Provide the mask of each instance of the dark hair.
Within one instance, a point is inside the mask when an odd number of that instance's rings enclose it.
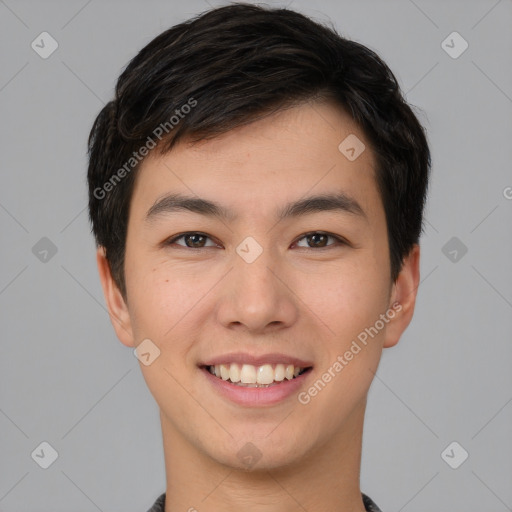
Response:
[[[89,215],[97,245],[104,246],[113,277],[125,300],[124,257],[130,204],[137,167],[148,149],[164,153],[171,150],[175,143],[186,136],[192,142],[208,139],[282,109],[316,99],[331,99],[344,108],[358,124],[370,142],[377,163],[376,180],[385,210],[389,242],[391,280],[396,281],[405,257],[420,238],[431,162],[429,149],[423,128],[401,94],[396,78],[388,67],[373,51],[358,43],[341,37],[335,30],[317,23],[298,12],[239,3],[214,9],[164,31],[143,48],[129,63],[117,81],[114,99],[104,106],[94,122],[88,141]]]

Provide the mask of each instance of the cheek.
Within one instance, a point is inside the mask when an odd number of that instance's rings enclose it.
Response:
[[[375,261],[368,250],[365,257],[362,253],[360,258],[354,258],[354,263],[345,267],[340,265],[321,276],[317,275],[314,280],[315,286],[307,285],[301,295],[308,298],[306,302],[328,328],[326,332],[330,334],[329,338],[336,339],[338,344],[342,345],[356,337],[361,330],[373,324],[385,310],[387,303],[388,281],[381,262]]]
[[[382,339],[385,329],[381,330],[376,334],[369,335],[367,329],[371,328],[386,310],[387,304],[387,280],[382,278],[383,271],[371,266],[362,265],[360,269],[339,276],[331,275],[331,279],[324,282],[324,293],[318,295],[316,305],[310,309],[317,311],[322,324],[328,326],[322,339],[323,350],[319,354],[321,358],[316,379],[306,391],[307,396],[303,396],[304,401],[309,400],[310,414],[318,418],[323,430],[317,435],[334,435],[349,414],[356,409],[367,394],[379,362],[382,349]]]
[[[130,278],[127,282],[130,315],[132,322],[132,328],[139,339],[150,338],[175,356],[179,353],[186,352],[188,340],[193,340],[201,324],[196,317],[204,315],[205,298],[218,277],[198,274],[197,268],[193,269],[174,265],[170,268],[169,262],[162,258],[158,260],[148,258],[144,261],[144,254],[138,258],[136,254],[126,266]],[[173,349],[168,349],[171,344]]]
[[[179,309],[184,302],[180,292],[182,288],[176,280],[171,281],[171,276],[162,271],[162,264],[151,259],[145,253],[133,251],[127,254],[125,265],[126,284],[128,299],[128,306],[133,329],[138,335],[152,339],[161,339],[165,326],[168,331],[172,317],[180,314]]]

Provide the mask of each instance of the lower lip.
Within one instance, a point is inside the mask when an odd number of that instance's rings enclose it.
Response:
[[[215,376],[206,368],[201,368],[201,370],[209,381],[220,394],[235,403],[239,405],[250,407],[267,406],[276,404],[284,400],[297,392],[311,372],[311,369],[291,380],[286,379],[280,383],[267,387],[248,387],[238,386]]]

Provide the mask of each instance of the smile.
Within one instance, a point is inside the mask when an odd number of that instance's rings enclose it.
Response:
[[[297,367],[292,364],[279,363],[277,364],[265,364],[258,366],[247,364],[230,363],[226,364],[211,365],[206,367],[210,373],[220,379],[241,387],[267,387],[276,385],[286,380],[292,380],[302,374],[310,368]]]
[[[298,393],[305,387],[313,368],[309,367],[301,367],[283,363],[254,365],[239,363],[204,365],[199,367],[209,386],[214,392],[230,403],[249,408],[274,406],[290,398]]]

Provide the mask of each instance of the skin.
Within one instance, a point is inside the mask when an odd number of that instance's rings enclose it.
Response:
[[[184,140],[165,156],[148,155],[137,176],[130,211],[125,260],[126,302],[112,279],[102,247],[98,249],[97,260],[100,277],[112,323],[121,342],[132,348],[148,337],[161,352],[150,366],[140,365],[143,376],[160,409],[167,480],[166,512],[191,511],[254,511],[277,512],[364,511],[359,484],[362,433],[367,394],[384,348],[393,347],[412,319],[419,280],[419,246],[415,246],[406,258],[397,282],[391,282],[386,219],[374,176],[375,161],[368,141],[346,112],[329,103],[307,103],[278,113],[194,146]],[[256,408],[238,406],[219,395],[196,365],[202,360],[237,350],[253,353],[281,352],[312,361],[314,367],[301,391],[307,390],[349,347],[358,334],[374,324],[397,300],[402,308],[306,406],[294,395],[276,405]],[[341,190],[356,199],[366,214],[366,218],[347,213],[324,211],[276,222],[275,207],[314,194]],[[175,212],[159,216],[149,223],[143,219],[157,199],[169,191],[190,194],[221,203],[239,215],[237,221],[227,222],[189,212]],[[366,146],[366,150],[352,163],[337,148],[348,134],[355,134]],[[249,235],[261,245],[263,253],[249,265],[234,250]],[[236,453],[250,441],[261,451],[261,459],[249,471]],[[196,249],[192,240],[181,239],[170,245],[162,244],[173,236],[187,231],[208,234],[204,249]],[[345,238],[349,244],[342,244],[329,237],[320,249],[304,234],[320,230]]]

